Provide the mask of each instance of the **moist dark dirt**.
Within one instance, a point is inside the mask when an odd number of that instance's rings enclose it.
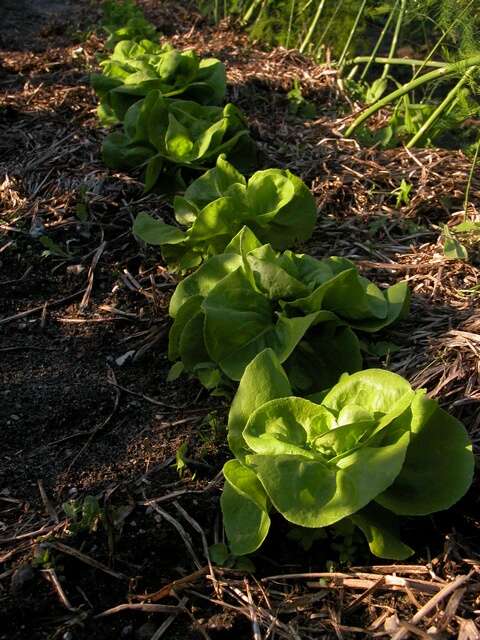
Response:
[[[205,564],[201,536],[180,511],[197,520],[209,544],[223,539],[219,515],[220,471],[228,453],[225,443],[225,418],[229,399],[211,397],[192,380],[167,381],[168,300],[177,280],[161,265],[157,253],[142,249],[131,237],[132,219],[141,210],[172,212],[159,194],[144,195],[138,177],[107,172],[98,153],[103,133],[98,126],[87,73],[96,67],[101,40],[94,36],[84,43],[80,34],[90,30],[96,9],[91,3],[5,1],[2,7],[0,86],[1,167],[0,258],[0,423],[3,437],[0,461],[0,639],[151,639],[167,615],[136,611],[95,618],[100,613],[187,576]],[[344,114],[345,102],[328,72],[291,51],[261,51],[227,26],[213,30],[185,4],[143,2],[149,16],[174,44],[218,56],[228,64],[229,98],[244,108],[265,165],[287,166],[307,180],[324,215],[306,251],[318,256],[336,253],[353,257],[382,284],[409,277],[413,294],[413,316],[387,337],[400,348],[387,364],[445,398],[446,406],[466,424],[474,437],[478,432],[478,372],[470,346],[480,329],[476,300],[458,292],[479,286],[478,266],[437,262],[436,223],[456,220],[470,166],[461,153],[420,151],[412,161],[411,154],[354,149],[339,137],[334,124]],[[474,488],[460,504],[443,516],[405,525],[405,538],[420,552],[415,561],[449,579],[465,569],[462,558],[478,558],[478,491]],[[217,598],[208,581],[191,578],[188,614],[177,617],[164,638],[252,638],[252,624],[240,613],[199,597]],[[355,637],[352,627],[366,628],[375,617],[375,606],[395,609],[407,619],[415,610],[408,598],[389,595],[338,619],[330,612],[342,610],[343,587],[325,596],[319,619],[310,617],[318,609],[289,609],[282,619],[315,626],[304,637],[337,637],[338,624],[344,637]],[[254,560],[260,575],[324,570],[328,565],[347,570],[330,544],[321,541],[305,552],[287,538],[288,527],[275,519],[271,539]],[[297,76],[320,114],[313,123],[290,116],[287,93]],[[67,516],[62,504],[75,500],[79,506],[96,499],[99,512],[82,526]],[[406,174],[415,186],[410,206],[397,211],[391,192]],[[305,595],[301,587],[278,585],[273,599],[284,591],[286,603]],[[217,574],[238,589],[244,586],[242,573]],[[80,559],[49,545],[58,541],[85,555]],[[367,565],[372,561],[359,546],[353,561]],[[185,466],[180,474],[175,467],[178,450]],[[476,203],[480,194],[477,176],[472,191]],[[174,606],[178,600],[171,596],[157,602]],[[52,583],[52,570],[68,601]],[[372,366],[385,364],[385,359],[370,357]],[[180,532],[168,517],[182,524]],[[103,564],[92,568],[89,558]]]

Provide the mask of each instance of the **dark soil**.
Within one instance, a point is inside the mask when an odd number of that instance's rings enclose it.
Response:
[[[0,36],[0,46],[5,49],[10,49],[22,51],[44,51],[49,45],[49,37],[54,36],[58,45],[58,41],[64,37],[67,43],[71,37],[68,33],[75,24],[74,18],[78,8],[78,3],[67,0],[12,0],[2,0],[2,30]]]
[[[193,380],[167,381],[168,301],[176,280],[162,266],[156,253],[140,248],[130,234],[132,219],[141,210],[161,210],[170,215],[169,206],[156,194],[145,196],[136,177],[106,171],[98,151],[103,134],[95,118],[95,100],[87,81],[102,42],[94,35],[85,43],[78,34],[91,30],[91,3],[6,0],[2,7],[0,81],[0,154],[0,235],[0,423],[4,440],[0,459],[0,640],[150,639],[166,618],[165,613],[125,612],[95,619],[101,612],[162,588],[206,563],[197,521],[209,545],[222,539],[218,502],[221,487],[220,470],[228,455],[224,437],[228,399],[211,397]],[[331,75],[290,51],[265,52],[248,44],[246,37],[227,28],[212,30],[184,4],[143,2],[149,16],[175,44],[218,56],[228,64],[230,97],[245,110],[265,165],[287,166],[303,177],[315,194],[323,215],[313,240],[303,249],[314,255],[339,254],[353,257],[382,284],[409,277],[413,294],[413,316],[388,337],[401,346],[389,365],[442,398],[478,442],[480,375],[472,346],[480,333],[477,298],[458,293],[479,286],[479,266],[438,260],[437,223],[456,219],[470,166],[461,152],[419,151],[414,159],[402,150],[387,153],[356,149],[339,137],[335,124],[346,104]],[[418,549],[418,570],[426,580],[433,568],[446,581],[467,570],[478,558],[478,490],[474,490],[448,514],[406,525],[405,537]],[[339,587],[309,605],[290,606],[306,593],[302,585],[275,584],[271,597],[286,607],[281,619],[306,628],[303,638],[357,637],[379,614],[375,607],[396,611],[407,620],[417,609],[402,592],[391,592],[343,616],[343,603],[359,594]],[[219,597],[203,577],[188,584],[188,614],[177,617],[163,638],[252,638],[252,626],[242,613],[203,599]],[[270,541],[254,559],[259,575],[326,570],[328,560],[347,571],[330,545],[321,540],[305,553],[287,538],[288,527],[277,521]],[[308,123],[290,116],[286,94],[296,76],[300,78],[306,95],[316,104],[320,118]],[[62,506],[68,499],[82,503],[96,498],[100,512],[82,527],[68,517]],[[414,187],[411,205],[397,211],[391,192],[407,174]],[[244,588],[243,574],[218,571],[228,588]],[[178,475],[174,456],[185,443],[187,470]],[[372,562],[361,547],[353,560],[366,566]],[[80,560],[54,545],[59,542],[85,555]],[[472,189],[474,204],[480,202],[478,175]],[[158,604],[177,605],[172,595]],[[103,563],[93,568],[88,559]],[[62,589],[52,585],[52,574]]]

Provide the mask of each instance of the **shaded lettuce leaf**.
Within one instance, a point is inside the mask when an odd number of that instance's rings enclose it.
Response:
[[[400,528],[398,520],[392,513],[382,508],[374,503],[371,503],[350,517],[352,521],[362,532],[366,539],[372,554],[380,558],[398,560],[405,560],[414,554],[414,550],[410,547],[402,542],[399,536],[399,530]]]
[[[180,284],[172,299],[171,312],[172,317],[190,295],[202,295],[203,328],[202,341],[211,361],[231,380],[240,380],[247,366],[262,349],[271,348],[281,363],[285,362],[287,374],[294,389],[303,395],[318,393],[334,385],[344,373],[352,374],[362,368],[362,358],[359,341],[353,329],[359,322],[341,316],[363,317],[362,322],[378,322],[380,314],[384,325],[397,317],[398,304],[394,313],[389,313],[389,296],[358,275],[353,262],[340,258],[331,258],[321,261],[287,251],[279,254],[269,245],[261,245],[249,227],[243,227],[226,249],[226,253],[213,256]],[[156,221],[164,237],[172,236],[171,248],[182,244],[185,238],[180,230]],[[348,305],[334,292],[337,285],[343,294],[350,293]],[[395,289],[406,299],[407,289],[395,284]]]
[[[131,162],[124,162],[131,150],[139,147],[149,149],[148,161],[156,163],[148,179],[147,190],[153,188],[161,172],[174,172],[182,167],[194,170],[204,170],[205,166],[214,163],[219,154],[225,153],[240,162],[244,161],[248,164],[254,160],[255,154],[253,144],[248,135],[245,119],[239,110],[231,104],[227,104],[224,108],[204,106],[190,101],[164,98],[159,90],[149,92],[146,97],[136,102],[126,111],[123,124],[123,133],[114,132],[107,137],[103,145],[103,154],[106,164],[113,168],[132,168]]]

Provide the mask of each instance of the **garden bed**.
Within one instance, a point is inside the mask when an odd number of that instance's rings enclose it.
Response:
[[[157,194],[144,195],[139,179],[105,169],[98,152],[103,135],[95,116],[96,100],[87,80],[102,42],[90,32],[92,20],[88,3],[63,3],[62,11],[53,3],[8,7],[0,69],[1,181],[0,306],[0,422],[4,436],[0,467],[0,638],[249,638],[263,638],[268,630],[283,638],[414,637],[434,626],[438,637],[475,638],[479,594],[478,481],[454,509],[405,528],[418,553],[407,565],[376,564],[361,546],[347,565],[339,562],[338,553],[320,539],[306,552],[286,537],[284,524],[275,521],[268,543],[254,559],[256,574],[208,567],[203,548],[222,539],[219,503],[222,464],[230,456],[224,439],[228,400],[210,396],[199,384],[184,377],[167,383],[168,300],[177,280],[162,266],[155,251],[141,249],[130,233],[135,214],[167,207]],[[386,366],[407,378],[414,387],[424,387],[466,426],[476,447],[480,429],[480,369],[479,254],[473,247],[470,262],[447,260],[438,241],[439,227],[460,217],[471,163],[461,152],[431,149],[383,151],[343,139],[338,132],[347,109],[333,69],[316,66],[292,50],[264,51],[227,23],[213,29],[186,4],[164,3],[158,11],[154,2],[143,2],[148,15],[173,45],[220,58],[227,66],[229,98],[245,111],[264,166],[281,166],[301,176],[314,193],[320,212],[314,237],[300,249],[316,257],[339,255],[356,259],[364,274],[388,285],[406,278],[413,294],[411,315],[380,338],[396,346],[388,355],[369,356],[369,366]],[[98,530],[76,526],[61,506],[66,500],[96,497]],[[297,78],[305,96],[316,105],[318,119],[305,121],[290,114],[287,95]],[[397,205],[396,191],[403,179],[412,185],[410,201]],[[472,181],[471,207],[480,205],[480,179],[477,172]],[[176,453],[187,442],[182,476],[176,471]],[[47,230],[48,246],[40,244],[38,229]],[[138,609],[105,612],[120,605]]]

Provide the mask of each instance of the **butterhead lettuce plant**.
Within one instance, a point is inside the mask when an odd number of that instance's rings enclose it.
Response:
[[[148,21],[145,17],[140,7],[132,0],[104,0],[102,3],[102,14],[101,26],[108,37],[105,43],[105,49],[113,49],[116,43],[123,40],[131,40],[138,41],[144,39],[155,39],[157,31],[155,25]]]
[[[464,426],[425,395],[425,390],[414,391],[402,376],[384,370],[372,369],[344,375],[319,401],[293,396],[287,376],[274,352],[267,348],[255,357],[243,375],[229,415],[229,443],[235,458],[224,466],[225,485],[221,501],[225,527],[232,552],[237,555],[249,554],[259,548],[269,532],[271,512],[279,512],[288,522],[307,528],[323,528],[348,519],[364,533],[373,554],[383,558],[403,560],[414,552],[399,537],[399,517],[425,515],[449,508],[464,495],[472,482],[474,463],[471,444]]]
[[[170,302],[170,314],[174,319],[169,338],[169,358],[174,361],[180,359],[185,369],[212,383],[223,378],[239,381],[246,367],[261,350],[272,348],[280,362],[284,363],[291,382],[303,395],[331,387],[343,372],[354,372],[361,368],[363,363],[356,331],[373,332],[391,324],[405,311],[409,299],[406,283],[401,282],[383,291],[360,275],[352,262],[344,258],[332,257],[322,260],[289,251],[278,253],[269,245],[262,245],[250,229],[244,227],[221,254],[212,257],[178,285]]]
[[[123,132],[112,132],[104,141],[102,148],[103,159],[108,166],[114,169],[134,169],[140,166],[145,166],[145,191],[151,190],[162,172],[178,173],[180,169],[185,168],[203,171],[209,166],[213,165],[220,154],[225,153],[234,163],[247,164],[251,163],[255,155],[253,144],[248,134],[247,124],[243,115],[233,104],[227,104],[224,108],[212,106],[204,106],[192,101],[165,98],[159,90],[153,90],[144,98],[134,103],[126,112],[123,124]]]
[[[110,57],[100,63],[102,74],[91,74],[91,84],[101,100],[97,112],[103,124],[110,125],[123,121],[128,108],[153,90],[157,90],[165,97],[174,97],[192,100],[205,105],[218,105],[224,100],[226,89],[225,67],[219,60],[211,58],[199,59],[194,51],[178,51],[168,44],[160,45],[149,40],[142,40],[138,42],[131,40],[124,40],[117,43]]]
[[[257,172],[248,180],[231,165],[223,154],[217,158],[216,168],[211,169],[190,184],[183,197],[176,197],[174,201],[175,217],[179,224],[187,227],[186,232],[144,213],[139,214],[134,225],[134,234],[147,243],[161,247],[163,257],[171,269],[183,271],[197,266],[206,258],[222,252],[244,225],[250,228],[262,243],[270,243],[274,249],[284,249],[307,239],[312,235],[316,218],[316,205],[312,195],[302,180],[286,170],[272,169]]]

